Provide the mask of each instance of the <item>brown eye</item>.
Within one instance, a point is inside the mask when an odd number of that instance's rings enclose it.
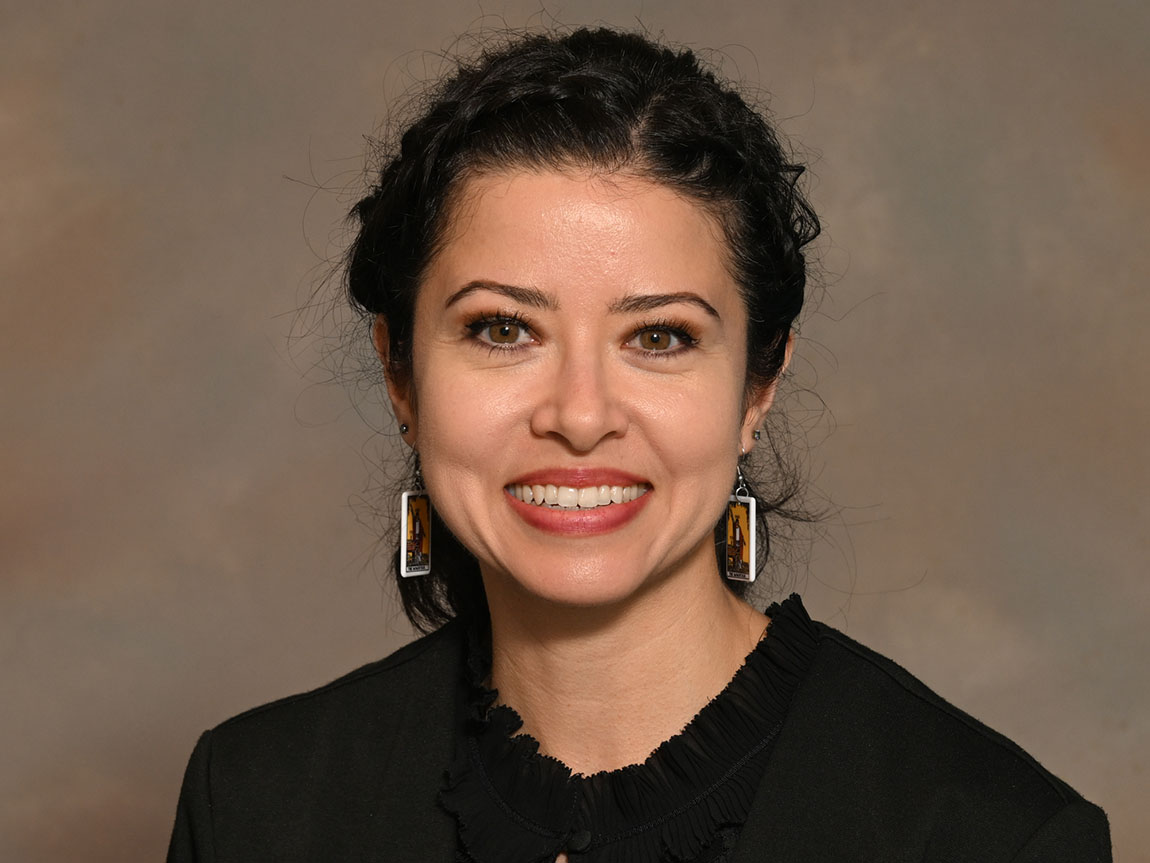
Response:
[[[519,339],[523,329],[517,324],[509,322],[501,322],[492,325],[487,328],[487,334],[488,338],[492,343],[499,344],[515,344]]]
[[[674,335],[668,330],[656,329],[642,331],[638,336],[638,342],[640,347],[645,350],[652,351],[663,351],[673,346]]]

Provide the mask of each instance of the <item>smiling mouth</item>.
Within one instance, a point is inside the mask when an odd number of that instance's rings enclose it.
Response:
[[[580,488],[562,485],[542,484],[512,484],[505,488],[508,494],[525,503],[556,510],[588,510],[618,504],[627,503],[640,497],[650,491],[650,486],[646,484],[589,486]]]

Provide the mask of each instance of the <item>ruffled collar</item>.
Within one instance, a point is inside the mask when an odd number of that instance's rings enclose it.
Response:
[[[523,721],[511,707],[494,704],[498,694],[484,685],[490,653],[480,637],[473,640],[469,658],[471,693],[464,733],[440,795],[442,806],[457,818],[462,849],[473,863],[553,863],[559,852],[566,852],[573,863],[658,863],[662,860],[694,861],[712,842],[719,830],[744,823],[774,740],[795,690],[806,674],[818,644],[818,633],[796,594],[767,609],[770,628],[725,689],[702,709],[681,732],[660,745],[643,763],[587,776],[575,774],[562,762],[539,753],[537,740],[519,732]]]

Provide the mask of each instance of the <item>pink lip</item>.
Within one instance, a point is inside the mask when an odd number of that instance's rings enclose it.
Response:
[[[532,527],[551,534],[571,536],[591,536],[610,532],[619,529],[638,515],[653,493],[649,490],[637,498],[625,503],[602,506],[584,510],[574,509],[553,509],[549,507],[525,503],[506,491],[505,498],[513,511]],[[619,482],[609,483],[605,481],[598,484],[638,484],[633,482]],[[588,481],[581,487],[589,487],[595,483]],[[577,485],[564,481],[558,483],[552,484]],[[529,484],[525,481],[518,484]]]
[[[562,485],[575,488],[585,488],[604,485],[651,485],[643,478],[625,471],[611,468],[588,468],[550,468],[538,470],[521,476],[511,481],[508,485]]]

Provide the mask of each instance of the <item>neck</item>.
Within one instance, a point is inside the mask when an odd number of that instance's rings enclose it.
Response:
[[[492,683],[499,691],[501,701],[514,707],[524,721],[524,731],[540,742],[540,751],[565,763],[576,773],[589,774],[642,762],[658,745],[679,732],[729,682],[764,631],[768,619],[731,594],[713,570],[704,577],[668,578],[641,595],[612,607],[563,607],[513,590],[487,589],[492,621]]]

